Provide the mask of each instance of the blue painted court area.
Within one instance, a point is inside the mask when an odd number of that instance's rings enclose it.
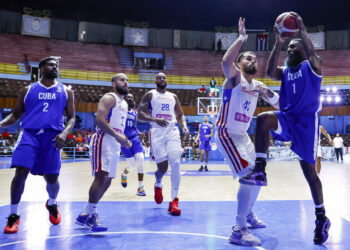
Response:
[[[232,171],[225,171],[213,170],[207,171],[189,170],[181,170],[181,176],[192,176],[196,177],[207,176],[232,176]],[[166,171],[168,172],[164,175],[166,176],[170,176],[171,175],[171,171]],[[156,173],[154,172],[147,172],[146,174],[150,175],[154,175]]]
[[[51,225],[48,220],[48,213],[44,206],[44,202],[22,202],[21,207],[21,223],[19,233],[12,235],[0,234],[0,248],[7,249],[140,249],[254,249],[230,244],[227,239],[235,220],[236,202],[180,202],[182,216],[174,217],[168,214],[167,210],[168,202],[158,205],[153,202],[100,202],[99,211],[102,222],[110,228],[108,232],[94,234],[74,222],[76,217],[84,205],[84,202],[60,202],[59,206],[62,216],[62,224],[55,226]],[[314,207],[312,201],[257,201],[255,213],[268,224],[268,228],[252,230],[261,239],[263,244],[260,249],[350,249],[350,222],[336,216],[330,216],[332,223],[329,239],[324,246],[313,245],[314,215]],[[1,217],[5,217],[9,211],[9,206],[2,206],[0,210]],[[6,220],[2,218],[0,225],[4,228]]]

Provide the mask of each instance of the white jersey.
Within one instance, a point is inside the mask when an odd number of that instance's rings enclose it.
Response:
[[[165,93],[161,93],[154,89],[155,90],[151,90],[152,96],[151,103],[149,109],[149,111],[152,117],[157,118],[163,118],[169,122],[168,126],[172,126],[176,124],[175,106],[176,102],[174,94],[166,91]],[[155,128],[161,128],[161,126],[160,126],[154,122],[150,124]]]
[[[128,105],[125,100],[120,98],[114,93],[107,93],[111,95],[115,98],[116,102],[115,106],[111,109],[107,117],[107,121],[112,128],[117,132],[120,133],[124,133],[128,111]],[[97,128],[97,132],[102,132],[102,131],[98,126]]]
[[[254,91],[256,86],[263,83],[253,79],[252,83],[248,83],[241,73],[241,83],[232,89],[223,89],[223,95],[221,104],[216,125],[219,129],[222,128],[226,128],[229,133],[238,134],[244,134],[248,129],[252,118],[256,108],[259,95],[259,92]]]

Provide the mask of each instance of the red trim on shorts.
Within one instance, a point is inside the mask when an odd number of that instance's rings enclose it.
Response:
[[[97,144],[99,135],[97,133],[94,139],[93,148],[93,172],[96,172],[97,162]]]
[[[101,136],[99,148],[99,161],[98,172],[102,171],[102,159],[101,161],[102,157],[102,143],[104,135],[104,132]]]
[[[235,157],[233,153],[230,149],[227,144],[227,142],[223,133],[223,129],[221,128],[219,128],[219,131],[218,136],[222,145],[224,148],[226,153],[229,157],[233,166],[235,169],[237,174],[238,174],[237,165],[239,169],[239,167],[236,161]]]
[[[247,167],[248,166],[248,162],[241,157],[231,137],[229,137],[228,133],[226,128],[225,127],[225,132],[227,136],[227,137],[231,143],[233,147],[234,150],[239,158],[241,165],[242,163],[243,169]]]

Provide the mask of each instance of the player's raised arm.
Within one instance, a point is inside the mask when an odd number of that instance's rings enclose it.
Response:
[[[322,62],[319,56],[316,54],[312,41],[307,32],[307,30],[300,15],[294,12],[291,12],[291,15],[295,18],[297,27],[299,28],[302,41],[303,41],[306,53],[309,61],[313,69],[317,74],[322,75]]]
[[[226,52],[223,58],[221,63],[224,75],[225,75],[226,79],[225,84],[224,82],[224,88],[231,88],[234,86],[228,86],[226,87],[225,85],[233,85],[240,81],[234,81],[233,78],[235,78],[238,74],[239,76],[239,69],[235,64],[238,55],[241,47],[246,39],[247,35],[246,34],[245,23],[245,19],[240,17],[238,26],[239,28],[239,36],[236,40],[229,48]]]
[[[262,84],[257,85],[255,89],[256,91],[260,92],[260,97],[267,102],[272,106],[277,109],[279,109],[279,95],[275,92],[268,88],[265,84],[261,83]]]
[[[176,102],[175,107],[175,113],[177,121],[181,127],[184,133],[187,134],[189,133],[189,129],[188,131],[186,120],[184,114],[180,105],[180,103],[178,98],[175,94],[174,97]]]
[[[279,67],[278,65],[278,61],[280,56],[280,52],[282,48],[282,43],[283,45],[284,40],[278,32],[276,27],[275,25],[274,32],[275,30],[276,41],[268,61],[267,72],[267,76],[272,79],[274,80],[278,80],[278,81],[282,80],[283,74],[283,68]]]

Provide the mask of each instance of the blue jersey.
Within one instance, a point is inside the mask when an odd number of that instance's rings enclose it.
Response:
[[[129,111],[127,117],[126,124],[125,128],[124,133],[128,138],[129,139],[131,139],[137,136],[138,136],[139,132],[136,127],[137,116],[137,112],[133,109]]]
[[[39,82],[35,82],[30,85],[27,93],[24,98],[24,104],[25,110],[24,114],[22,118],[22,123],[21,127],[24,129],[50,129],[62,131],[64,128],[63,116],[67,101],[68,97],[64,84],[58,82],[54,85],[48,88],[43,85]]]
[[[320,90],[321,86],[322,76],[316,74],[313,70],[308,60],[305,60],[296,67],[294,68],[286,67],[283,72],[283,77],[280,92],[280,96],[279,100],[280,110],[285,112],[292,116],[296,115],[305,114],[314,114],[321,110],[320,95]]]
[[[208,141],[212,139],[209,137],[205,137],[205,135],[210,135],[211,133],[211,128],[209,123],[206,124],[202,123],[200,129],[200,140],[203,141]]]

